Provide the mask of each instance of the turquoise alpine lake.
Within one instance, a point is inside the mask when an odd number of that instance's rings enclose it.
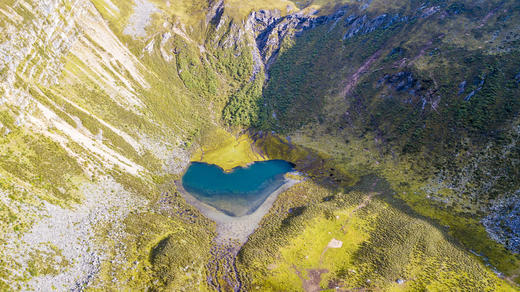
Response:
[[[197,162],[192,162],[182,179],[182,185],[187,192],[197,199],[215,208],[228,215],[237,217],[247,215],[253,213],[266,199],[272,193],[280,187],[286,182],[284,175],[294,170],[294,165],[286,161],[280,160],[263,161],[255,162],[246,167],[237,167],[227,173],[223,169],[216,165]]]

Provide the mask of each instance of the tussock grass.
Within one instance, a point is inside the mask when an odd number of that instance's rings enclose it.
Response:
[[[463,248],[437,224],[413,212],[404,204],[391,198],[393,191],[387,182],[371,175],[362,179],[351,191],[335,192],[322,188],[311,182],[306,182],[283,194],[262,223],[262,229],[253,235],[240,254],[240,264],[244,266],[242,272],[249,286],[268,291],[301,291],[303,283],[298,274],[308,281],[312,270],[325,269],[318,284],[323,290],[338,287],[345,289],[371,288],[392,291],[445,290],[510,291],[516,289],[504,280],[500,279],[475,256]],[[326,248],[329,241],[334,238],[343,242],[342,248]]]

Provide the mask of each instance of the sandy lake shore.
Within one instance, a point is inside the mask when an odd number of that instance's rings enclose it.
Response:
[[[286,178],[285,183],[278,188],[268,196],[265,200],[253,213],[238,217],[230,216],[215,208],[197,199],[186,191],[183,187],[181,182],[177,182],[177,187],[187,202],[195,207],[208,218],[216,222],[217,228],[217,241],[223,243],[232,240],[236,240],[240,242],[240,244],[246,242],[249,235],[254,232],[262,218],[267,214],[279,195],[299,182],[300,180]]]

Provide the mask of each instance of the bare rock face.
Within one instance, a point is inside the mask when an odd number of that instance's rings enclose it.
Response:
[[[491,208],[490,214],[485,218],[482,221],[487,231],[493,239],[507,247],[510,250],[516,253],[520,253],[520,189],[516,194],[505,199],[496,200],[494,204]]]
[[[285,39],[291,38],[297,35],[303,31],[318,24],[322,24],[329,19],[326,18],[313,16],[312,13],[308,14],[298,12],[281,17],[280,11],[274,10],[275,11],[261,10],[260,11],[251,13],[247,21],[254,33],[255,37],[255,41],[266,68],[267,70],[276,58],[282,44]]]
[[[125,28],[123,32],[134,37],[147,37],[146,28],[149,24],[151,20],[151,15],[159,11],[154,4],[145,0],[136,0],[135,3],[134,13],[130,16],[129,23]]]
[[[305,12],[295,12],[282,17],[280,11],[274,10],[261,10],[257,12],[252,12],[248,18],[246,27],[252,30],[255,36],[255,41],[264,65],[265,63],[266,72],[276,59],[282,44],[284,40],[299,36],[304,31],[320,25],[332,24],[331,29],[338,25],[342,25],[348,28],[343,38],[345,40],[353,37],[359,34],[367,34],[381,27],[387,28],[397,23],[410,21],[408,17],[402,17],[398,14],[393,15],[383,14],[376,17],[371,17],[366,14],[356,14],[356,12],[350,10],[349,6],[345,6],[332,14],[323,16],[316,16],[317,11],[313,10]],[[424,17],[432,15],[432,13]]]

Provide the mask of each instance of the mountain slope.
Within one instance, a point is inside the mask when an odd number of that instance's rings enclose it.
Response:
[[[10,0],[0,3],[0,246],[0,288],[5,290],[126,289],[181,290],[286,289],[343,288],[516,290],[518,267],[517,197],[518,193],[518,124],[520,56],[518,52],[518,4],[514,1],[306,1],[256,1],[54,0],[36,1]],[[175,184],[197,151],[217,148],[246,129],[263,156],[293,161],[301,171],[305,181],[281,195],[250,240],[240,249],[215,243],[216,225],[183,200]],[[333,235],[344,241],[345,249],[323,250]],[[433,267],[444,273],[437,280],[430,277]],[[317,233],[315,245],[308,242]]]
[[[513,20],[520,9],[516,2],[433,1],[429,3],[390,3],[351,4],[320,20],[309,30],[282,46],[278,59],[270,68],[263,102],[266,106],[259,128],[278,131],[288,136],[292,142],[325,154],[334,167],[361,176],[372,172],[388,180],[397,197],[405,201],[415,212],[449,228],[446,232],[455,237],[462,245],[485,258],[486,263],[515,278],[518,271],[518,240],[516,207],[518,184],[518,75],[519,71],[517,23]],[[506,246],[509,250],[493,242],[490,237]]]

